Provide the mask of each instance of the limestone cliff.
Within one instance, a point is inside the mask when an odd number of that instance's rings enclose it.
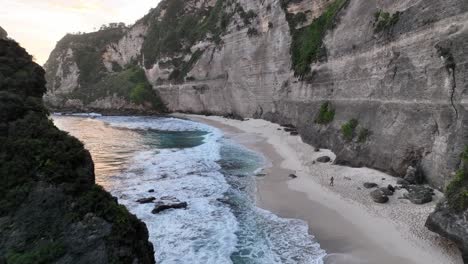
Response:
[[[332,149],[337,155],[337,162],[354,166],[366,166],[402,176],[409,165],[416,166],[430,184],[443,190],[460,165],[460,154],[468,143],[467,83],[468,39],[468,2],[464,0],[400,0],[396,1],[358,0],[187,0],[166,0],[134,25],[122,31],[121,36],[101,44],[95,63],[99,64],[99,77],[95,80],[102,80],[132,65],[136,65],[144,70],[148,80],[170,111],[240,115],[296,125],[303,139],[313,145]],[[75,46],[86,36],[73,36],[74,41],[57,46],[46,65],[49,83],[49,95],[60,98],[59,106],[83,102],[70,95],[76,92],[97,92],[101,87],[86,82],[77,54],[82,50]]]
[[[95,184],[94,166],[89,153],[78,140],[57,129],[49,118],[41,98],[46,91],[44,74],[44,70],[32,61],[32,57],[13,40],[0,39],[0,263],[16,264],[57,263],[131,263],[150,264],[155,262],[152,244],[148,240],[148,232],[144,223],[131,214],[108,193]]]
[[[129,78],[123,77],[127,68],[136,66],[144,69],[148,80],[170,111],[225,114],[233,113],[246,117],[256,117],[297,125],[303,138],[314,145],[331,148],[337,153],[339,162],[357,166],[365,165],[402,176],[409,164],[418,165],[431,184],[442,189],[459,163],[459,156],[466,142],[466,81],[468,4],[465,0],[434,1],[384,1],[266,0],[262,1],[166,0],[130,28],[111,28],[83,35],[68,35],[59,42],[46,64],[48,87],[47,101],[58,108],[111,108],[139,107],[114,86]],[[360,123],[354,134],[363,134],[361,138],[347,139],[342,135],[342,126],[353,118]],[[330,123],[318,124],[315,119],[326,101],[334,111],[334,118]]]

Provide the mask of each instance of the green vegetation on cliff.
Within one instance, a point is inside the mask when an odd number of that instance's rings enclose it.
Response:
[[[312,21],[310,25],[298,28],[296,27],[305,21],[305,15],[301,13],[295,14],[288,13],[287,8],[289,4],[293,0],[281,0],[282,7],[286,14],[286,18],[289,24],[292,37],[291,50],[290,50],[292,61],[292,68],[294,71],[296,76],[303,78],[311,72],[310,64],[317,61],[326,56],[326,51],[323,45],[323,40],[328,30],[332,28],[336,17],[340,10],[347,4],[348,0],[333,0],[321,15]]]
[[[41,99],[45,91],[44,69],[32,62],[32,57],[14,41],[0,39],[0,120],[0,188],[0,263],[19,264],[56,263],[88,263],[90,259],[99,263],[139,263],[150,264],[154,263],[154,255],[152,245],[148,241],[148,235],[145,225],[116,202],[115,198],[101,188],[95,185],[94,176],[94,167],[89,152],[85,150],[81,142],[56,128],[50,119]]]
[[[445,195],[447,199],[450,206],[455,210],[461,212],[468,208],[468,147],[466,147],[464,151],[461,155],[461,168],[457,171],[455,176],[453,180],[449,184],[446,189]]]
[[[377,33],[387,30],[394,26],[398,21],[399,20],[400,12],[397,12],[393,14],[388,13],[381,10],[378,10],[374,15],[375,20],[374,21],[374,31]]]
[[[329,102],[326,102],[321,105],[321,106],[318,114],[315,120],[315,121],[317,124],[321,124],[323,125],[328,124],[333,121],[335,114],[335,110],[334,110]]]
[[[191,53],[190,48],[196,43],[206,38],[218,44],[221,40],[221,36],[226,29],[234,12],[226,12],[228,6],[233,1],[225,0],[217,0],[214,7],[198,8],[191,8],[186,5],[184,0],[168,0],[162,2],[156,10],[143,18],[143,22],[147,24],[149,27],[142,49],[142,53],[144,57],[144,64],[148,69],[161,58],[167,56],[173,57],[179,54],[186,54]]]
[[[96,32],[81,34],[69,34],[57,43],[56,50],[61,50],[71,48],[73,51],[73,56],[80,71],[79,80],[81,85],[84,86],[95,83],[108,73],[102,61],[102,53],[107,45],[118,42],[124,35],[127,29],[123,28],[108,28]],[[48,67],[56,66],[54,61],[46,65],[48,72],[56,72]]]
[[[358,124],[358,120],[354,119],[351,119],[343,125],[342,126],[341,128],[342,134],[345,140],[350,141],[354,138],[355,134],[355,131],[359,123]]]
[[[120,72],[112,73],[105,76],[95,83],[77,90],[76,90],[68,96],[71,98],[76,98],[81,100],[86,104],[108,97],[116,96],[137,104],[148,106],[152,109],[157,110],[161,112],[165,111],[165,107],[157,91],[153,90],[151,85],[147,79],[144,70],[136,66],[132,66]]]

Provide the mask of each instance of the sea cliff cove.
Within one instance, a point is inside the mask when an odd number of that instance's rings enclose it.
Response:
[[[133,2],[116,0],[38,1],[11,0],[1,5],[0,18],[0,264],[128,264],[457,264],[468,263],[468,2],[464,0],[384,1],[368,0],[144,0]]]

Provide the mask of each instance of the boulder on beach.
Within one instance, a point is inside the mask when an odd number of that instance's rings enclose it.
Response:
[[[378,189],[381,190],[384,194],[388,196],[391,196],[395,193],[387,188],[383,187]]]
[[[373,188],[378,187],[378,184],[370,182],[366,182],[362,185],[367,189],[369,189]]]
[[[370,195],[373,201],[377,203],[387,203],[389,200],[388,196],[380,189],[376,189],[370,193]]]
[[[320,148],[314,148],[315,153],[316,152],[320,152]]]
[[[136,202],[141,203],[139,204],[144,204],[151,203],[157,199],[154,197],[148,197],[146,198],[142,198],[137,200]]]
[[[147,191],[150,193],[154,193],[154,189],[151,189]]]
[[[398,179],[397,182],[397,184],[404,186],[403,187],[411,185],[410,184],[410,183],[404,179]]]
[[[430,202],[434,199],[431,197],[435,194],[433,189],[429,188],[430,187],[416,185],[412,185],[407,188],[408,189],[408,193],[404,195],[404,199],[405,198],[411,201],[412,203],[417,204],[425,204]]]
[[[289,177],[293,179],[297,178],[298,176],[294,174],[290,174]]]
[[[319,157],[317,160],[317,162],[326,163],[330,162],[331,160],[331,158],[327,156],[321,156],[323,157]]]
[[[393,193],[396,191],[395,187],[391,186],[393,185],[388,185],[387,188],[389,190]]]
[[[295,131],[291,131],[290,134],[292,136],[298,136],[299,134],[299,132]]]

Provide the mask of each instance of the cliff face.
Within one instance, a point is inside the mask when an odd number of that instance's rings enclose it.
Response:
[[[188,0],[166,0],[130,28],[122,30],[122,35],[101,44],[94,64],[102,70],[96,80],[103,80],[132,65],[144,69],[147,79],[170,111],[240,115],[296,125],[302,138],[313,145],[332,149],[337,155],[337,162],[354,166],[367,166],[402,176],[410,164],[416,167],[429,183],[441,190],[447,185],[460,165],[460,154],[468,143],[467,119],[468,4],[467,0],[400,0],[396,1],[358,0]],[[49,83],[49,96],[59,98],[56,105],[62,107],[71,104],[84,105],[72,92],[96,93],[101,87],[86,83],[86,69],[79,64],[82,50],[77,44],[98,32],[80,36],[73,36],[74,40],[57,46],[46,65]],[[93,102],[101,107],[110,97]]]
[[[148,241],[148,232],[145,225],[123,207],[109,194],[95,184],[93,163],[90,155],[78,140],[57,129],[48,117],[48,113],[42,102],[42,96],[46,92],[44,70],[32,61],[32,57],[13,40],[0,39],[0,236],[0,263],[154,263],[153,245]]]
[[[46,64],[48,84],[48,101],[57,107],[95,108],[134,107],[132,103],[125,100],[110,88],[103,92],[104,83],[130,65],[137,65],[145,70],[147,79],[160,96],[170,111],[224,114],[233,113],[246,117],[266,118],[273,121],[297,125],[304,140],[317,146],[331,148],[337,153],[339,162],[355,166],[365,165],[402,176],[410,164],[418,166],[431,184],[442,189],[459,163],[458,156],[466,142],[466,72],[468,31],[468,3],[462,0],[436,1],[367,1],[339,0],[331,1],[311,0],[295,1],[281,0],[249,1],[245,0],[229,1],[202,0],[183,1],[165,1],[130,28],[111,29],[83,35],[70,35],[61,40]],[[81,43],[90,43],[89,38],[96,38],[100,41],[88,68],[82,65],[84,49]],[[334,111],[334,119],[329,123],[317,124],[316,119],[325,101]],[[343,136],[342,126],[353,118],[359,122],[354,140]],[[78,94],[96,97],[85,103]],[[118,31],[111,37],[98,37],[110,31]],[[317,33],[314,28],[324,28]]]

